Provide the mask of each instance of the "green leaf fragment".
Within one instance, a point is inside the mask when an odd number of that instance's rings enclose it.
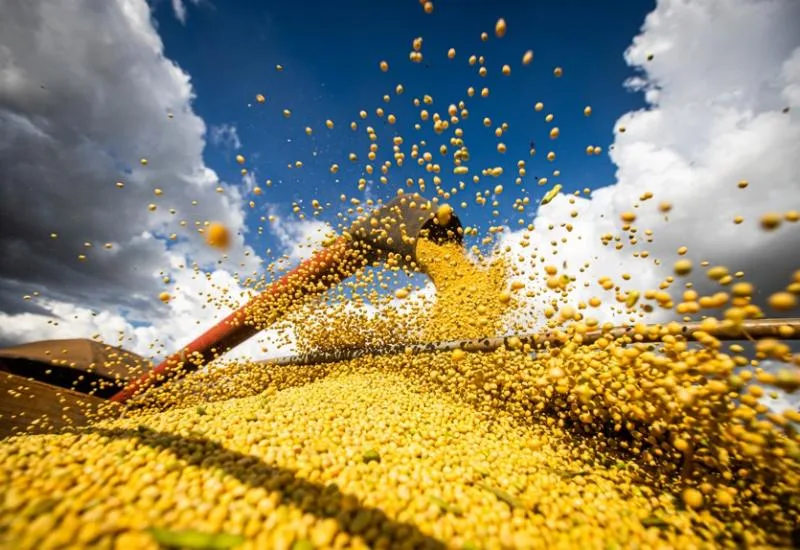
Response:
[[[438,497],[433,495],[429,495],[429,499],[443,510],[446,512],[459,516],[463,515],[463,510],[459,506],[450,504],[442,499]]]
[[[53,510],[60,502],[58,499],[48,497],[41,500],[30,503],[23,512],[22,515],[28,517],[34,517],[45,514]]]
[[[488,491],[493,493],[497,498],[505,502],[509,505],[513,507],[524,508],[523,504],[520,500],[503,490],[483,483],[479,483],[478,486]]]
[[[361,510],[355,516],[350,524],[350,529],[353,534],[358,534],[365,530],[370,524],[372,520],[370,513],[365,510]]]
[[[370,450],[365,451],[362,457],[363,463],[367,463],[375,461],[376,462],[381,462],[381,457],[377,450],[373,449],[368,449]]]
[[[307,539],[301,539],[294,542],[292,546],[292,550],[314,550],[315,548],[312,542]]]
[[[661,518],[654,516],[649,516],[642,519],[641,522],[644,527],[654,527],[662,529],[670,526],[670,524]]]
[[[563,471],[561,472],[561,476],[568,479],[576,477],[583,476],[591,474],[591,472],[587,470],[583,470],[579,471]]]
[[[239,535],[235,535],[224,533],[205,533],[197,531],[188,530],[182,531],[173,531],[166,529],[153,527],[148,530],[153,537],[160,545],[172,548],[178,548],[192,550],[227,550],[243,543],[246,539]]]

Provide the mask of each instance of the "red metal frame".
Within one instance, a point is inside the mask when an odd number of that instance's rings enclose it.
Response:
[[[267,289],[221,321],[186,346],[181,351],[170,356],[146,374],[128,383],[126,387],[111,397],[110,401],[121,403],[147,388],[158,386],[175,377],[197,369],[253,336],[267,326],[255,326],[251,320],[248,324],[248,312],[255,311],[261,313],[271,310],[280,316],[283,312],[277,309],[286,303],[321,293],[352,274],[366,263],[365,256],[350,246],[350,241],[340,236],[336,241],[300,264],[294,269],[270,285]]]

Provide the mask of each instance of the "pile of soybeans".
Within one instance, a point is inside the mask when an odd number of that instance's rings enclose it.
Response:
[[[758,399],[766,390],[751,379],[795,390],[797,378],[776,377],[749,367],[745,358],[721,351],[710,335],[694,350],[681,338],[679,328],[664,325],[659,349],[629,337],[580,345],[586,325],[576,321],[563,330],[563,345],[531,353],[527,346],[510,345],[491,353],[399,354],[321,365],[289,366],[249,363],[211,369],[154,390],[121,417],[58,435],[15,436],[0,443],[0,542],[7,548],[156,548],[160,547],[309,549],[314,548],[685,548],[788,545],[798,519],[799,447],[791,422],[800,420],[797,413],[772,414]],[[436,284],[439,299],[428,320],[436,336],[446,336],[470,316],[491,327],[512,302],[496,269],[474,267],[455,245],[418,241],[418,260]],[[787,353],[778,342],[766,341],[759,353]],[[316,333],[311,322],[305,339],[309,346]]]
[[[333,363],[292,366],[255,362],[218,364],[139,396],[129,407],[82,427],[46,435],[19,435],[0,441],[0,547],[14,549],[102,548],[148,550],[162,547],[297,550],[336,548],[495,550],[541,548],[587,549],[760,547],[797,545],[800,508],[800,412],[770,410],[764,402],[776,390],[795,392],[800,386],[800,356],[779,340],[761,340],[750,354],[742,344],[726,345],[711,334],[720,323],[732,326],[763,315],[754,302],[755,288],[725,272],[716,277],[727,289],[706,297],[689,287],[681,295],[665,290],[619,293],[617,301],[629,309],[660,307],[686,316],[706,308],[722,310],[718,320],[710,314],[690,345],[678,325],[640,326],[624,337],[601,337],[584,344],[585,333],[604,328],[590,313],[600,299],[573,307],[562,303],[538,312],[557,340],[536,350],[511,336],[505,347],[489,353],[456,351],[367,356]],[[407,287],[399,289],[375,312],[315,301],[291,312],[299,351],[330,350],[342,347],[497,336],[521,302],[530,281],[509,280],[505,259],[481,262],[454,244],[436,244],[420,238],[416,245],[417,266],[435,283],[436,297],[416,300]],[[439,134],[449,130],[454,175],[465,176],[469,154],[457,123],[468,111],[462,100],[443,116],[421,117]],[[439,199],[449,200],[458,190],[446,191],[424,142],[413,146],[408,159],[426,167]],[[556,304],[574,282],[557,266],[538,266]],[[401,272],[360,270],[353,288],[386,287]],[[800,293],[799,271],[785,289],[770,300],[775,309],[792,310]],[[776,374],[758,366],[763,358],[784,362],[785,369]],[[402,138],[394,137],[393,160],[402,167]],[[635,215],[623,214],[624,229],[633,240]],[[685,258],[674,265],[677,277],[690,272],[691,264]],[[422,61],[421,38],[414,41],[411,62]],[[773,213],[762,224],[771,231],[784,222]],[[497,178],[503,170],[491,167],[482,175]],[[546,194],[545,204],[560,192],[560,184]],[[505,22],[497,22],[497,37],[505,35]],[[797,212],[785,214],[786,222],[797,222]],[[521,62],[528,66],[534,54],[527,52]],[[346,300],[361,303],[357,292]],[[370,162],[378,146],[370,143]],[[489,191],[476,195],[484,204]],[[599,281],[609,291],[615,283]]]

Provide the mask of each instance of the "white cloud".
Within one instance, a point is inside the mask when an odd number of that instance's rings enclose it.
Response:
[[[42,0],[5,5],[0,28],[0,250],[0,340],[17,341],[100,333],[112,343],[122,331],[131,350],[147,354],[155,336],[171,352],[225,315],[226,311],[204,306],[205,291],[242,299],[240,285],[224,266],[245,273],[258,267],[258,259],[244,243],[244,212],[241,190],[222,183],[202,161],[206,124],[192,112],[193,93],[188,76],[165,57],[145,0],[57,3]],[[534,248],[547,260],[525,268],[542,286],[542,265],[567,263],[566,272],[577,278],[572,301],[598,295],[613,303],[595,282],[602,274],[629,289],[654,288],[669,272],[678,246],[688,244],[692,258],[743,270],[758,287],[772,291],[784,285],[800,247],[797,227],[784,227],[769,235],[758,230],[757,218],[768,210],[800,209],[800,181],[794,165],[800,156],[800,46],[794,24],[800,17],[800,4],[791,0],[700,0],[692,2],[661,0],[626,54],[627,62],[642,71],[626,85],[645,92],[649,109],[626,114],[619,122],[627,131],[618,135],[611,156],[618,168],[616,184],[584,198],[559,197],[539,210],[529,247],[522,247],[523,232],[506,234],[502,243],[529,259]],[[319,221],[277,217],[271,228],[291,264],[309,257],[331,227]],[[237,234],[229,261],[196,281],[182,265],[215,266],[220,254],[201,245],[202,236],[177,224],[182,217],[190,225],[217,218]],[[654,242],[616,251],[599,243],[600,234],[621,235],[620,213],[630,209],[645,190],[655,195],[637,209],[637,228],[654,230]],[[236,354],[288,352],[295,342],[289,330],[264,352],[257,340],[238,348]],[[168,306],[158,303],[160,270],[171,276],[179,288]],[[209,132],[240,147],[234,127]],[[599,317],[624,323],[629,315],[606,308]],[[675,205],[667,223],[655,206],[664,199]],[[168,249],[162,237],[174,231],[182,240]],[[173,0],[175,15],[185,22],[186,5]],[[40,290],[43,298],[23,303],[21,296]],[[633,249],[650,251],[648,259],[633,258]],[[741,178],[752,182],[745,191],[735,188]],[[130,319],[156,320],[149,326],[135,325]],[[745,216],[742,226],[732,224],[733,215]],[[150,202],[160,205],[155,214],[146,210]],[[164,197],[155,198],[154,187],[164,188]],[[78,253],[89,255],[86,263],[75,261]],[[102,249],[103,242],[115,243],[111,251]],[[113,185],[120,179],[126,183],[122,191]],[[149,160],[147,168],[137,163],[143,156]],[[548,243],[558,241],[557,255]]]
[[[311,257],[314,252],[321,247],[323,243],[334,230],[329,224],[318,220],[296,219],[285,218],[277,214],[273,207],[270,211],[270,230],[277,239],[289,264],[294,264]]]
[[[104,342],[122,347],[149,358],[162,357],[181,348],[246,302],[253,294],[243,287],[231,273],[223,269],[207,272],[182,268],[183,258],[180,254],[170,254],[171,268],[164,272],[171,277],[169,283],[163,284],[163,290],[170,292],[171,300],[159,306],[147,325],[135,325],[119,313],[108,310],[94,311],[87,307],[46,298],[36,300],[44,313],[27,312],[13,315],[0,312],[0,325],[4,337],[14,342],[35,339],[84,338],[99,336]],[[261,333],[226,355],[225,359],[244,358],[259,360],[294,352],[295,338],[292,326],[278,325]]]
[[[616,135],[611,157],[617,167],[616,184],[593,192],[590,199],[560,196],[538,210],[527,248],[520,246],[525,232],[508,233],[499,244],[511,247],[511,257],[526,256],[521,271],[536,278],[533,288],[542,288],[545,278],[543,267],[549,263],[577,279],[569,295],[572,304],[596,294],[620,310],[608,306],[595,314],[603,320],[627,323],[629,315],[595,281],[605,274],[624,289],[644,290],[657,287],[671,272],[679,246],[686,245],[696,268],[691,278],[700,292],[714,290],[698,264],[703,260],[743,273],[765,295],[785,287],[793,270],[799,268],[800,228],[789,223],[771,233],[760,230],[759,219],[765,213],[800,209],[800,181],[797,166],[800,148],[800,40],[796,24],[800,19],[800,3],[793,0],[700,0],[696,1],[660,0],[624,57],[640,74],[626,85],[645,91],[649,108],[625,114],[615,125],[626,129]],[[619,216],[626,211],[636,212],[639,243],[630,247]],[[613,243],[604,247],[599,238],[607,232],[621,237],[624,249],[616,251]],[[539,313],[554,294],[530,301]],[[657,207],[662,200],[674,206],[666,218]],[[546,261],[532,265],[529,261],[534,248]],[[658,310],[647,317],[653,322],[664,318],[668,313]],[[680,280],[671,291],[678,300],[683,289]],[[649,251],[648,258],[633,257],[633,251]],[[645,242],[644,229],[653,230],[652,242]],[[640,202],[639,197],[649,190],[654,198]],[[745,190],[737,188],[740,179],[751,183]],[[744,216],[742,225],[732,223],[735,216]],[[561,226],[571,222],[571,233]]]
[[[4,258],[0,268],[0,343],[6,344],[61,335],[88,336],[95,331],[113,336],[120,330],[131,336],[133,349],[142,352],[152,336],[175,344],[199,333],[193,319],[209,319],[217,312],[190,301],[194,284],[184,280],[184,289],[169,306],[162,306],[157,297],[163,289],[160,272],[179,280],[196,263],[213,272],[215,282],[228,270],[242,277],[259,269],[261,261],[244,242],[245,213],[241,188],[223,183],[202,161],[207,126],[192,110],[194,95],[189,76],[165,56],[146,0],[80,1],[66,3],[39,1],[2,3],[0,26],[0,254]],[[223,223],[233,232],[233,244],[225,255],[206,246],[199,228],[212,219]],[[41,294],[36,300],[23,301],[23,295]],[[150,202],[158,207],[154,213],[148,210]],[[86,262],[78,262],[79,253],[86,255]],[[176,241],[166,240],[174,232]]]
[[[213,144],[229,148],[233,150],[241,149],[242,145],[238,133],[236,126],[232,124],[223,124],[219,125],[212,125],[210,129],[210,139]]]
[[[187,17],[187,10],[186,5],[183,0],[171,0],[172,7],[176,17],[182,24],[185,24]],[[200,0],[188,0],[190,4],[197,5],[200,3]]]
[[[769,408],[771,412],[778,414],[782,413],[787,410],[791,410],[800,411],[800,396],[797,392],[789,393],[776,388],[770,388],[770,391],[762,396],[760,400],[763,404]],[[791,370],[795,368],[784,363],[773,360],[763,360],[759,362],[759,367],[770,373],[778,375],[779,371],[789,369]]]

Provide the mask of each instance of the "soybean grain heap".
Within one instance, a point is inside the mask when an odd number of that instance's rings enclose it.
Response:
[[[797,376],[779,378],[746,368],[747,359],[721,351],[711,336],[701,349],[689,349],[676,329],[663,327],[662,347],[602,339],[587,347],[579,344],[587,324],[580,320],[567,325],[564,345],[535,355],[513,345],[489,354],[452,353],[371,357],[321,366],[277,367],[256,363],[217,368],[161,388],[151,397],[164,412],[131,411],[122,420],[102,421],[75,433],[16,437],[0,443],[0,483],[7,488],[0,517],[6,547],[57,548],[69,544],[117,548],[156,548],[159,533],[148,528],[226,534],[243,548],[434,548],[627,547],[634,545],[690,548],[717,545],[785,543],[797,519],[798,440],[789,423],[799,421],[797,413],[770,414],[758,399],[770,384],[796,390]],[[429,325],[457,329],[461,319],[485,307],[480,319],[490,326],[511,301],[492,271],[464,265],[459,250],[423,241],[440,298]],[[456,296],[465,284],[481,304],[454,298],[450,306],[441,298]],[[782,343],[761,342],[762,355],[786,354]]]

